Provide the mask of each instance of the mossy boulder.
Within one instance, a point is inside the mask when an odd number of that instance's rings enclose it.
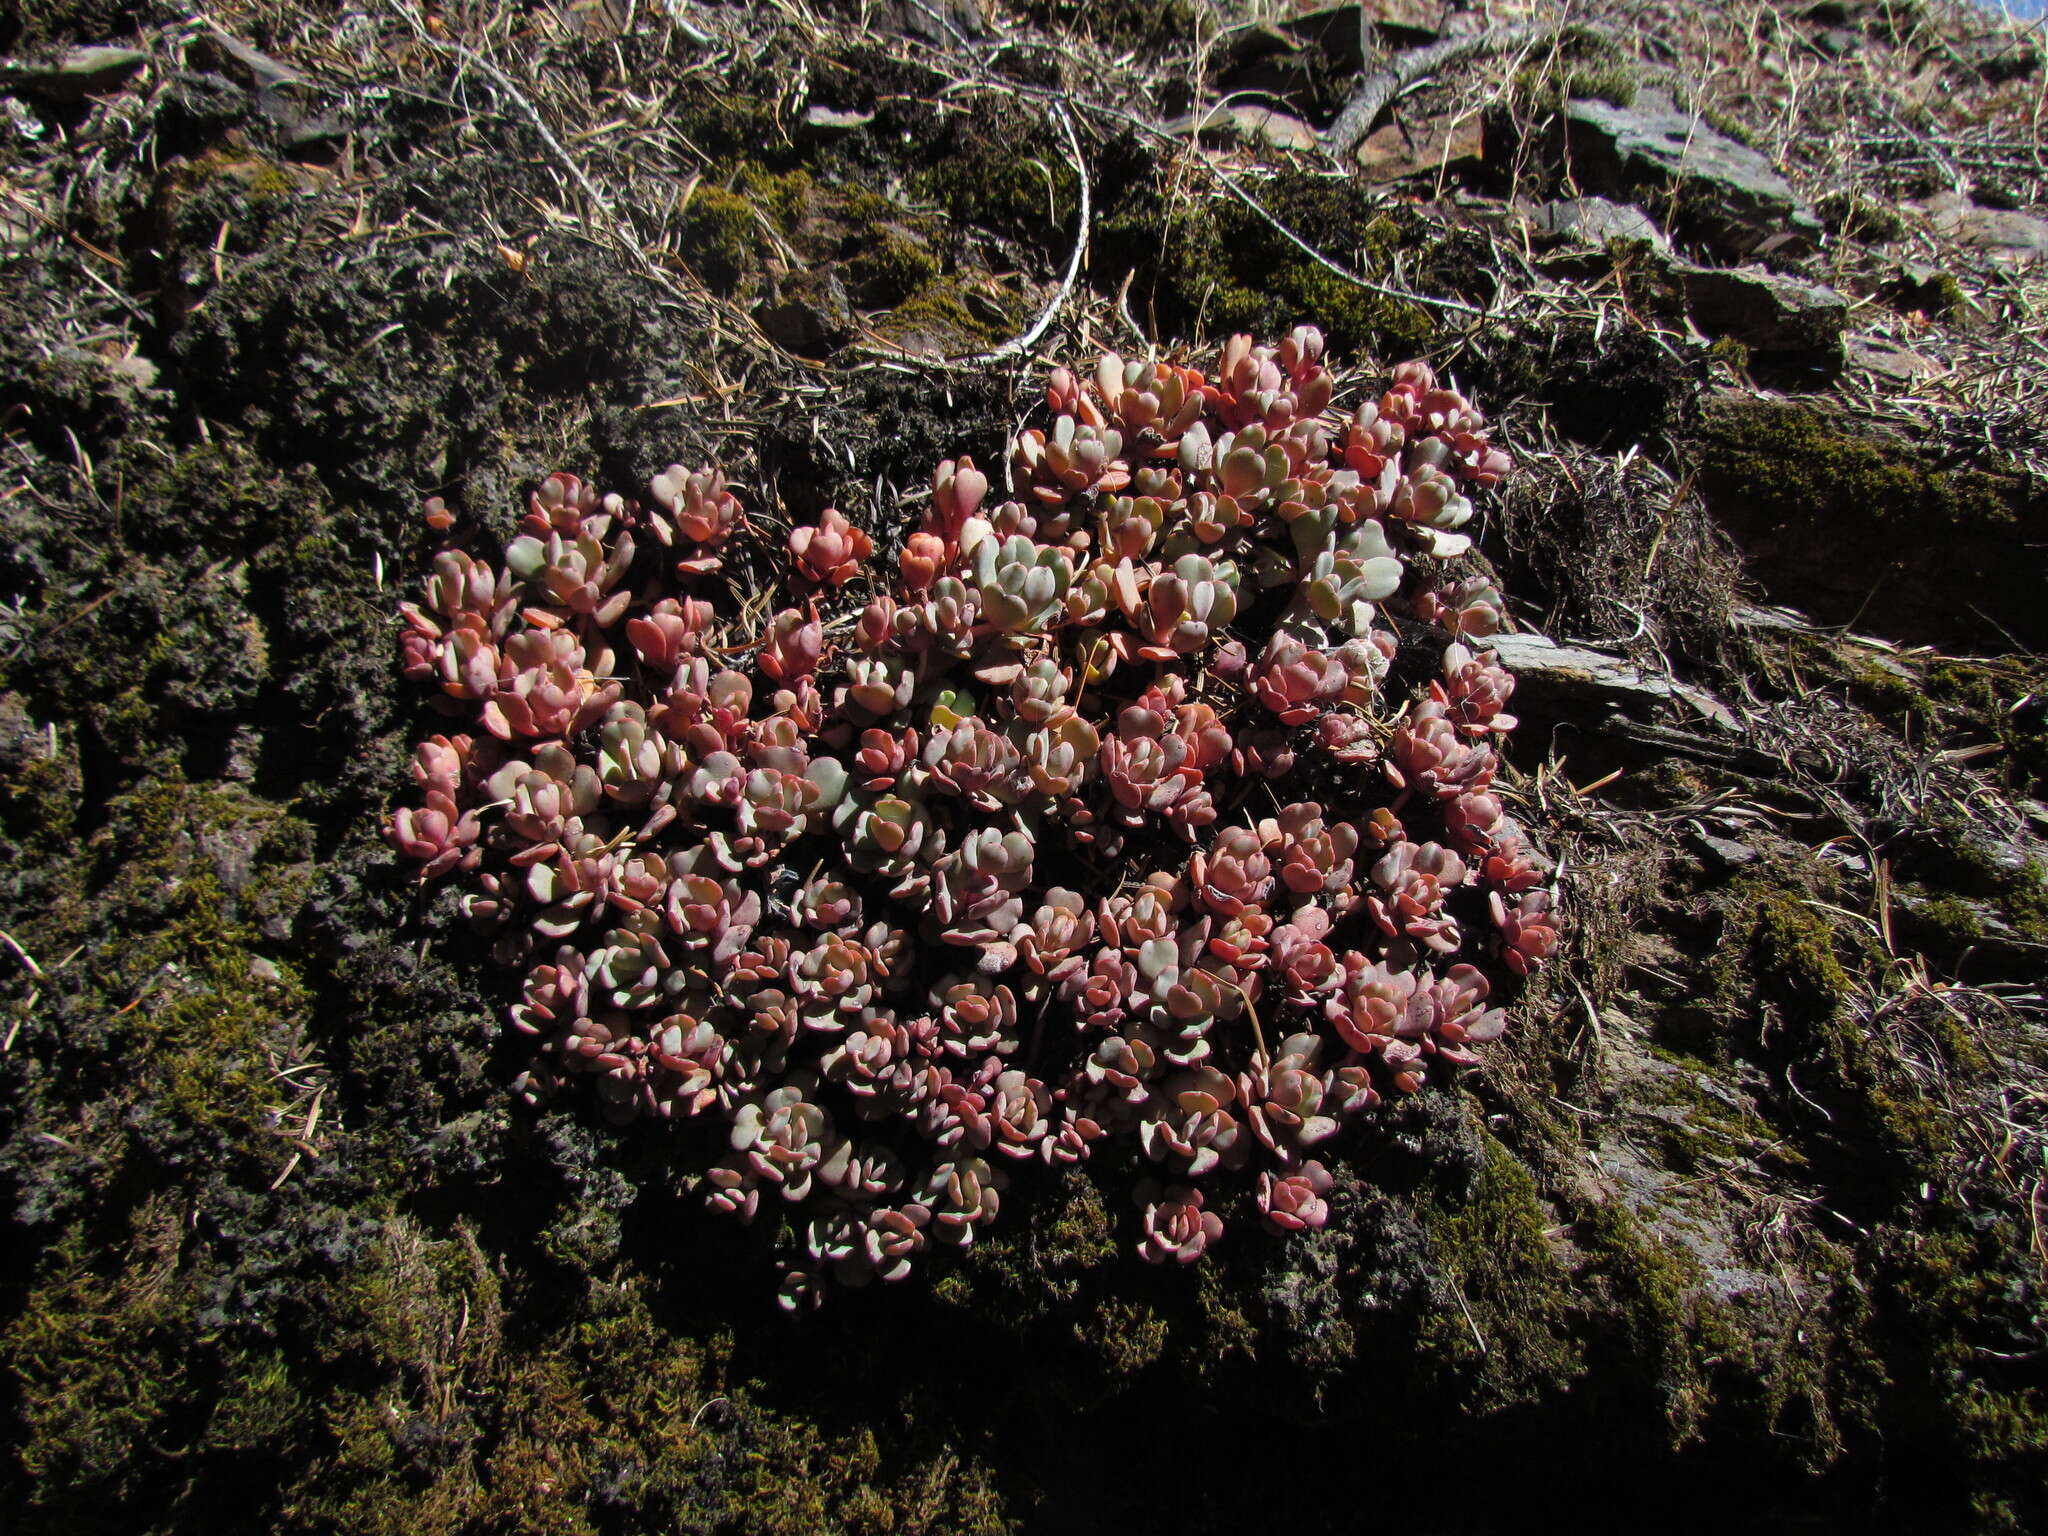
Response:
[[[2035,646],[2048,639],[2048,613],[2039,598],[2048,575],[2048,544],[2040,535],[2048,520],[2040,490],[2021,473],[1946,464],[1926,449],[1851,426],[1819,406],[1726,396],[1707,405],[1695,448],[1700,488],[1773,596],[1827,623],[1855,625],[1896,639],[1971,643],[2016,638]]]

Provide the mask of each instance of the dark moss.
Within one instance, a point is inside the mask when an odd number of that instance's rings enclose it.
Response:
[[[940,276],[942,264],[938,256],[924,244],[899,230],[884,227],[879,238],[848,263],[861,302],[886,309],[899,305]]]
[[[2019,527],[2013,481],[1975,470],[1944,472],[1926,465],[1907,447],[1863,437],[1805,406],[1770,402],[1728,402],[1715,409],[1703,426],[1705,469],[1726,491],[1788,517],[1798,508],[1809,518],[1848,530],[1859,524],[1873,535],[1925,538],[1933,531],[2006,533]]]
[[[1984,938],[1984,916],[1967,901],[1950,894],[1930,892],[1909,886],[1900,890],[1905,923],[1913,940],[1933,953],[1953,958]]]
[[[1811,899],[1760,880],[1743,880],[1730,887],[1727,936],[1708,971],[1719,1007],[1783,1077],[1788,1097],[1782,1112],[1820,1116],[1805,1152],[1840,1177],[1863,1185],[1866,1199],[1925,1178],[1947,1152],[1949,1133],[1945,1118],[1912,1072],[1850,1005],[1862,976],[1880,967],[1881,951],[1871,930],[1850,921],[1833,919]],[[1837,1162],[1844,1155],[1857,1159],[1854,1169]]]
[[[1917,313],[1934,318],[1954,317],[1969,305],[1969,297],[1959,281],[1950,273],[1908,269],[1884,287],[1883,295],[1894,307],[1907,314]]]
[[[1522,1164],[1489,1137],[1482,1165],[1463,1198],[1425,1204],[1423,1218],[1429,1237],[1432,1270],[1447,1294],[1419,1320],[1418,1343],[1435,1358],[1470,1381],[1471,1400],[1488,1410],[1563,1393],[1585,1368],[1573,1323],[1575,1309],[1569,1279],[1547,1234],[1554,1223],[1539,1202],[1534,1182]]]
[[[795,149],[775,105],[783,87],[774,72],[772,53],[740,64],[717,79],[695,74],[671,105],[670,126],[714,164],[731,164],[754,158],[779,169],[795,158]]]
[[[1079,206],[1079,183],[1065,143],[1038,113],[1019,108],[1013,114],[983,114],[946,121],[938,126],[940,137],[908,183],[915,198],[941,207],[957,225],[997,230],[1050,250],[1069,246]]]
[[[760,216],[752,200],[742,194],[719,187],[699,185],[682,215],[683,252],[704,282],[716,291],[731,292],[749,269],[762,242],[757,220]]]
[[[1662,1419],[1668,1443],[1677,1447],[1699,1439],[1712,1407],[1716,1388],[1705,1362],[1727,1352],[1736,1337],[1730,1322],[1705,1300],[1707,1288],[1700,1263],[1678,1244],[1653,1239],[1617,1200],[1593,1208],[1582,1222],[1580,1235],[1596,1273],[1613,1298],[1620,1341],[1635,1373]]]
[[[1998,765],[2012,791],[2037,797],[2048,790],[2048,669],[2035,658],[2006,657],[1989,660],[1936,659],[1929,665],[1924,682],[1926,697],[1950,714],[1950,728],[1960,727],[1976,740],[1992,739],[2006,750]]]
[[[1921,1475],[1952,1496],[1960,1493],[1974,1508],[1976,1530],[1999,1532],[2035,1529],[2048,1513],[2048,1399],[2036,1375],[2014,1365],[2038,1339],[2038,1279],[2012,1263],[2029,1245],[2010,1217],[1970,1216],[1951,1208],[1910,1227],[1883,1231],[1874,1266],[1881,1315],[1891,1328],[1892,1369],[1931,1381],[1936,1391],[1921,1400],[1899,1402],[1928,1458]]]
[[[1436,321],[1428,308],[1360,286],[1319,262],[1251,208],[1219,191],[1193,199],[1160,191],[1135,196],[1100,220],[1091,247],[1091,270],[1099,286],[1116,292],[1130,279],[1129,305],[1142,322],[1164,334],[1206,339],[1239,331],[1272,336],[1312,318],[1338,350],[1402,359],[1425,350],[1436,334]],[[1428,234],[1401,207],[1376,208],[1348,181],[1290,170],[1260,184],[1257,195],[1271,216],[1329,260],[1369,281],[1390,278],[1398,251],[1406,287],[1432,298],[1484,299],[1481,265],[1459,238]]]
[[[1208,8],[1197,0],[1029,0],[1022,8],[1024,16],[1039,26],[1086,35],[1114,51],[1138,50],[1147,52],[1193,45],[1197,38],[1200,19]]]
[[[126,40],[138,31],[177,20],[180,12],[170,0],[5,0],[0,5],[0,46],[29,48],[55,42],[96,43]]]
[[[1907,229],[1902,216],[1894,209],[1851,190],[1843,189],[1825,195],[1818,202],[1817,211],[1825,223],[1833,230],[1852,239],[1873,243],[1887,243],[1901,239]]]

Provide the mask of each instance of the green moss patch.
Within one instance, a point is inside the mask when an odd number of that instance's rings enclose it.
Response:
[[[1133,312],[1165,334],[1207,339],[1241,331],[1272,336],[1313,318],[1336,349],[1402,359],[1425,350],[1438,330],[1429,308],[1365,288],[1321,264],[1250,207],[1219,190],[1193,196],[1160,188],[1151,195],[1137,194],[1099,221],[1091,248],[1091,274],[1099,288],[1117,292],[1132,274],[1128,297]],[[1404,209],[1372,205],[1349,180],[1289,170],[1256,185],[1256,196],[1273,218],[1336,265],[1369,280],[1389,279],[1399,253],[1405,287],[1429,297],[1470,297],[1482,265],[1456,238],[1425,237]]]

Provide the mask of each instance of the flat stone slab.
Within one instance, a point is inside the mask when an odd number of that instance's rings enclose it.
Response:
[[[1205,138],[1225,136],[1266,145],[1271,148],[1310,152],[1318,146],[1318,136],[1306,121],[1255,103],[1213,106],[1198,119],[1194,114],[1186,114],[1165,124],[1166,131],[1182,137],[1198,131]]]
[[[1696,687],[1645,671],[1620,655],[1585,646],[1561,643],[1539,633],[1525,632],[1490,636],[1483,644],[1497,651],[1501,663],[1516,677],[1517,697],[1569,708],[1591,706],[1646,718],[1661,706],[1677,702],[1690,713],[1733,725],[1734,721],[1726,706]]]
[[[1570,101],[1566,109],[1567,134],[1577,180],[1588,190],[1625,198],[1648,189],[1678,189],[1682,224],[1699,237],[1739,257],[1788,242],[1807,245],[1820,233],[1819,220],[1765,156],[1715,130],[1699,114],[1679,108],[1668,93],[1646,89],[1629,108],[1591,99]]]
[[[1362,140],[1353,156],[1361,178],[1368,183],[1383,183],[1417,175],[1437,175],[1440,171],[1472,166],[1483,158],[1484,138],[1483,126],[1476,117],[1434,120],[1414,131],[1400,123],[1387,123]]]
[[[1934,231],[1960,244],[1987,252],[1996,259],[2017,264],[2028,264],[2048,257],[2048,220],[2019,212],[1981,207],[1957,193],[1942,193],[1927,200],[1923,208]]]
[[[35,62],[0,61],[0,90],[16,91],[59,102],[71,102],[118,88],[147,65],[151,55],[140,49],[111,46],[73,47],[54,60]]]
[[[1661,251],[1669,249],[1665,232],[1645,211],[1633,205],[1616,203],[1604,197],[1589,196],[1543,203],[1528,211],[1529,223],[1537,232],[1555,237],[1575,239],[1590,245],[1603,247],[1611,240],[1642,241]]]

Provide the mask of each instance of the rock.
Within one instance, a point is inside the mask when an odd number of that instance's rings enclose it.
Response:
[[[1735,623],[1742,628],[1798,634],[1821,633],[1821,626],[1816,625],[1808,616],[1792,608],[1784,606],[1753,606],[1745,605],[1736,607],[1732,614]]]
[[[1369,183],[1383,183],[1414,175],[1432,175],[1476,167],[1483,159],[1483,126],[1476,116],[1451,120],[1439,119],[1423,125],[1419,133],[1398,122],[1385,124],[1361,142],[1354,156],[1361,179]]]
[[[1201,116],[1198,126],[1195,114],[1186,114],[1167,123],[1165,130],[1179,136],[1188,136],[1197,132],[1208,138],[1233,137],[1279,149],[1307,152],[1316,149],[1319,137],[1308,124],[1299,119],[1273,109],[1248,103],[1214,106]]]
[[[349,133],[349,126],[336,117],[324,115],[291,121],[282,125],[280,144],[287,158],[302,162],[331,162]]]
[[[1753,1264],[1742,1214],[1712,1172],[1743,1169],[1770,1149],[1770,1127],[1758,1112],[1754,1085],[1743,1083],[1744,1068],[1720,1068],[1732,1081],[1702,1068],[1689,1068],[1655,1053],[1646,1026],[1611,1005],[1599,1011],[1599,1059],[1608,1078],[1611,1117],[1588,1118],[1588,1166],[1593,1173],[1585,1192],[1596,1204],[1618,1201],[1651,1239],[1691,1256],[1702,1291],[1719,1301],[1755,1300],[1768,1294],[1773,1282]]]
[[[1611,240],[1644,241],[1660,251],[1668,251],[1668,240],[1661,228],[1646,213],[1632,205],[1617,204],[1601,197],[1593,196],[1548,202],[1536,207],[1527,214],[1532,229],[1554,237],[1570,238],[1602,248]]]
[[[942,45],[984,41],[993,35],[986,0],[884,0],[870,16],[871,22],[882,30]]]
[[[1220,42],[1212,76],[1218,91],[1228,99],[1247,92],[1257,93],[1307,111],[1315,99],[1319,69],[1315,49],[1289,31],[1270,23],[1234,29]],[[1354,62],[1339,68],[1352,72],[1359,66]],[[1358,51],[1354,40],[1351,51],[1355,59]]]
[[[307,84],[305,77],[291,67],[263,53],[215,26],[191,40],[186,56],[189,66],[216,75],[251,93],[259,112],[276,124],[280,146],[289,158],[300,161],[331,161],[349,130],[346,123],[332,114],[313,112],[295,89]]]
[[[2000,643],[2038,649],[2048,641],[2048,611],[2041,602],[2048,557],[2037,537],[2040,492],[2014,466],[1959,464],[1938,449],[1820,396],[1800,403],[1732,390],[1703,397],[1698,418],[1695,483],[1711,512],[1742,548],[1749,573],[1774,601],[1790,601],[1824,625],[1852,625],[1896,643],[1974,646]]]
[[[800,125],[805,136],[814,140],[829,139],[854,131],[871,123],[875,115],[872,111],[844,110],[813,102],[804,111]]]
[[[282,86],[304,84],[304,77],[288,66],[264,54],[227,33],[215,28],[195,37],[188,50],[188,61],[195,67],[219,73],[260,94]]]
[[[1775,273],[1759,265],[1722,270],[1678,263],[1673,269],[1682,287],[1690,315],[1704,333],[1732,339],[1777,362],[1811,367],[1831,378],[1841,370],[1844,357],[1842,335],[1848,313],[1848,300],[1831,288]]]
[[[2018,212],[1980,207],[1961,195],[1952,192],[1935,195],[1921,206],[1935,232],[1966,246],[1984,251],[1999,260],[2025,265],[2048,255],[2048,221]]]
[[[139,390],[148,390],[154,388],[159,377],[159,369],[150,359],[138,353],[105,359],[107,370],[116,380]]]
[[[1361,45],[1369,39],[1391,47],[1413,47],[1433,40],[1439,35],[1450,8],[1438,0],[1368,0],[1364,2],[1321,7],[1292,16],[1282,24],[1288,32],[1320,49],[1334,66],[1356,70],[1362,67],[1366,56]]]
[[[1739,257],[1755,253],[1767,245],[1808,244],[1820,231],[1819,219],[1763,155],[1716,131],[1696,113],[1679,109],[1667,93],[1645,89],[1628,108],[1593,99],[1573,100],[1566,108],[1567,139],[1578,184],[1591,191],[1625,198],[1647,190],[1679,194],[1680,224],[1684,231]]]
[[[1368,4],[1345,4],[1316,8],[1288,18],[1226,28],[1212,56],[1211,78],[1224,98],[1251,91],[1285,103],[1304,114],[1327,108],[1330,83],[1358,74],[1382,49],[1411,47],[1434,39],[1442,7],[1433,0],[1373,0]]]
[[[34,95],[46,100],[63,103],[82,101],[87,96],[117,89],[149,63],[150,54],[138,49],[108,46],[73,47],[53,61],[28,63],[10,61],[0,64],[0,89]]]
[[[1526,701],[1569,710],[1590,706],[1648,718],[1665,704],[1680,702],[1709,718],[1732,724],[1733,719],[1726,707],[1699,688],[1644,671],[1621,656],[1579,645],[1563,644],[1535,632],[1493,635],[1485,643],[1497,651],[1501,664],[1515,675],[1517,707]]]
[[[1911,382],[1939,372],[1942,365],[1922,354],[1876,337],[1850,336],[1845,342],[1847,363],[1850,368],[1900,382]]]
[[[846,291],[837,274],[828,272],[821,284],[808,274],[780,283],[774,300],[758,309],[756,317],[764,332],[778,345],[799,356],[824,357],[846,342],[853,333],[853,316]]]
[[[1693,834],[1692,841],[1713,864],[1724,872],[1733,870],[1756,862],[1761,856],[1753,847],[1739,841],[1709,833],[1700,832]]]

